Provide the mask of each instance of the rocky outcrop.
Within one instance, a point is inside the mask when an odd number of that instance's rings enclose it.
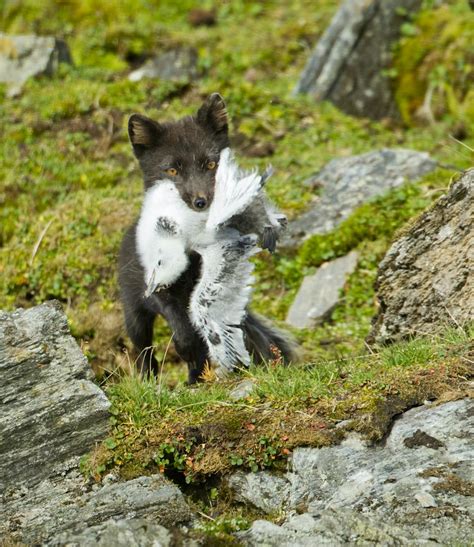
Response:
[[[52,76],[56,71],[60,62],[71,63],[71,57],[67,44],[62,40],[49,36],[21,35],[8,35],[0,32],[0,82],[8,83],[8,95],[13,96],[20,92],[23,85],[29,78],[41,75]]]
[[[43,481],[32,489],[26,485],[19,487],[12,485],[4,491],[2,503],[2,521],[0,525],[0,535],[8,535],[15,540],[30,544],[45,542],[55,545],[73,543],[76,537],[89,537],[93,534],[110,535],[119,531],[113,522],[119,520],[123,521],[119,528],[135,527],[134,523],[127,523],[131,519],[145,519],[156,525],[165,526],[172,528],[191,521],[193,516],[179,489],[167,481],[160,475],[139,478],[124,482],[115,482],[94,488],[87,484],[77,469],[79,461],[75,460],[60,475]]]
[[[104,533],[111,528],[110,520],[146,519],[156,524],[173,528],[181,524],[190,522],[192,518],[191,512],[178,488],[167,481],[160,475],[139,478],[124,482],[115,482],[94,488],[84,482],[82,475],[77,470],[79,460],[72,460],[68,468],[64,467],[61,474],[53,478],[45,480],[35,487],[10,485],[4,492],[1,507],[3,519],[0,525],[0,535],[8,535],[14,539],[29,544],[48,542],[55,544],[70,543],[65,538],[87,535],[89,528],[96,527]],[[122,522],[122,527],[128,526]]]
[[[198,66],[198,52],[194,48],[180,47],[168,51],[154,58],[147,61],[144,65],[130,73],[129,78],[132,81],[138,81],[145,78],[173,81],[188,81],[196,79],[199,75]]]
[[[295,89],[295,93],[309,93],[317,100],[329,100],[344,111],[353,115],[379,119],[388,117],[399,118],[399,112],[393,97],[391,81],[385,71],[390,66],[393,43],[399,38],[402,24],[407,21],[408,16],[420,8],[422,0],[345,0],[313,52]]]
[[[169,547],[175,544],[173,537],[169,530],[162,526],[144,519],[134,518],[132,519],[111,519],[102,524],[96,526],[92,526],[76,533],[64,533],[46,544],[49,547],[65,545],[69,547],[99,546],[102,547]]]
[[[297,328],[309,328],[329,318],[332,311],[339,301],[340,297],[340,292],[343,288],[349,275],[354,272],[357,265],[358,254],[355,250],[347,255],[324,264],[312,275],[305,277],[289,310],[286,321],[290,325]]]
[[[23,484],[32,485],[55,474],[70,458],[80,456],[85,453],[106,436],[108,429],[109,403],[101,389],[92,381],[93,377],[89,364],[69,332],[66,318],[59,303],[52,302],[26,310],[19,310],[12,313],[0,312],[0,396],[2,403],[2,412],[0,416],[0,478],[2,490],[11,484],[17,487]]]
[[[423,334],[445,329],[447,325],[464,326],[474,319],[474,169],[471,169],[450,186],[449,191],[407,228],[404,234],[393,244],[380,264],[376,287],[380,308],[369,339],[384,343],[415,334]]]
[[[123,480],[113,473],[107,474],[99,485],[84,479],[79,469],[79,457],[107,434],[108,402],[101,390],[91,382],[88,364],[68,331],[66,319],[58,303],[49,303],[30,309],[0,314],[0,393],[2,397],[0,468],[2,483],[0,507],[0,537],[8,542],[31,545],[174,546],[208,545],[212,540],[196,527],[196,519],[179,488],[159,474]],[[410,410],[397,420],[382,446],[370,446],[356,434],[349,436],[338,446],[294,449],[287,473],[276,475],[269,472],[236,473],[227,479],[226,494],[233,491],[234,501],[251,506],[262,513],[286,517],[281,527],[263,519],[256,521],[249,530],[238,534],[238,539],[246,545],[331,545],[354,544],[447,545],[467,544],[474,533],[472,462],[474,423],[474,401],[468,398],[437,405],[433,404]],[[255,385],[244,380],[233,397],[238,400],[250,394]]]
[[[256,521],[249,530],[239,535],[246,545],[344,545],[348,544],[425,545],[451,545],[468,544],[474,533],[474,505],[472,501],[474,493],[472,454],[474,447],[474,401],[469,398],[438,405],[428,405],[408,411],[397,421],[383,446],[370,447],[356,435],[347,438],[340,446],[315,449],[309,448],[297,448],[292,457],[289,473],[280,478],[265,472],[257,473],[247,480],[240,475],[228,481],[238,499],[270,513],[283,510],[290,516],[281,527],[266,521]],[[268,493],[273,491],[270,504]]]
[[[100,531],[87,533],[107,534],[112,538],[126,530],[129,540],[134,529],[141,538],[143,527],[134,523],[110,524],[109,519],[150,518],[155,525],[175,526],[192,520],[191,512],[178,488],[159,475],[121,482],[111,475],[102,486],[88,484],[78,470],[80,457],[108,434],[109,402],[102,391],[92,381],[92,373],[87,361],[69,332],[66,318],[59,303],[51,302],[34,308],[7,313],[0,311],[0,393],[2,404],[0,419],[0,475],[1,479],[0,536],[28,544],[35,544],[50,541],[54,544],[70,543],[65,539],[70,533],[72,542],[87,529],[108,522]],[[116,544],[111,539],[107,545]]]
[[[357,512],[345,509],[334,510],[330,509],[321,512],[318,516],[313,516],[307,513],[292,516],[281,526],[265,520],[256,520],[249,531],[239,534],[239,538],[245,546],[286,547],[313,547],[318,546],[335,547],[352,545],[369,546],[381,545],[385,546],[416,545],[411,536],[404,535],[403,531],[397,527],[388,525],[381,521],[367,518]],[[425,546],[439,546],[439,542],[427,540],[421,544]]]
[[[382,149],[382,150],[360,155],[331,160],[319,173],[306,182],[310,187],[321,188],[320,196],[317,197],[314,205],[310,210],[289,224],[287,235],[282,242],[282,246],[293,247],[301,243],[301,241],[315,234],[324,234],[334,229],[360,205],[401,185],[408,180],[415,180],[428,173],[436,167],[436,162],[426,153],[403,149]]]

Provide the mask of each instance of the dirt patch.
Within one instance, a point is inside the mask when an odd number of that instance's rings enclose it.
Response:
[[[404,439],[404,445],[409,448],[417,448],[423,446],[434,449],[436,449],[446,446],[442,442],[419,429],[410,437]]]

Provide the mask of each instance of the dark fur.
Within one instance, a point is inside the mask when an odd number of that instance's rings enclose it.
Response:
[[[159,123],[140,115],[132,115],[129,121],[129,136],[144,177],[145,190],[157,179],[168,178],[175,182],[182,198],[191,207],[195,207],[196,199],[205,199],[205,209],[212,202],[215,182],[215,171],[208,168],[209,161],[218,162],[220,151],[229,146],[227,112],[221,95],[213,94],[204,103],[195,116],[168,123]],[[178,355],[188,363],[190,384],[196,382],[201,374],[208,356],[206,344],[195,331],[188,316],[188,306],[191,293],[200,274],[200,256],[194,252],[191,256],[190,265],[175,284],[144,299],[145,285],[144,272],[137,255],[135,237],[136,223],[127,230],[122,243],[119,259],[119,281],[127,331],[134,345],[140,370],[144,373],[157,373],[158,365],[151,347],[155,315],[161,314],[167,321],[173,333],[173,339]],[[249,311],[243,325],[247,346],[255,361],[267,360],[274,357],[270,347],[274,346],[281,351],[283,359],[288,362],[293,358],[293,347],[281,333],[267,325]],[[256,233],[270,242],[269,248],[274,246],[274,236],[268,234],[263,203],[257,200],[256,204],[233,221],[232,225],[244,233]],[[177,174],[171,178],[166,172],[170,168],[176,168]]]

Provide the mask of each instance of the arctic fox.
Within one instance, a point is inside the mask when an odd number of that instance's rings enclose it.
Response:
[[[249,366],[251,360],[243,339],[243,332],[240,327],[250,296],[251,273],[254,267],[247,259],[259,250],[256,245],[258,239],[252,234],[241,235],[237,230],[225,226],[235,215],[244,211],[254,200],[271,173],[270,168],[261,176],[256,173],[244,173],[239,170],[230,151],[227,147],[221,153],[216,175],[216,185],[214,198],[208,210],[199,212],[189,208],[181,198],[175,185],[170,180],[158,181],[146,193],[136,232],[138,254],[145,272],[146,290],[144,295],[146,299],[153,293],[167,288],[176,281],[189,265],[188,252],[197,251],[202,259],[201,277],[190,298],[189,312],[192,323],[202,336],[208,346],[210,357],[218,366],[217,371],[222,377],[239,364]],[[269,220],[276,229],[280,226],[279,217],[268,214]]]
[[[173,342],[180,357],[188,363],[190,384],[198,380],[209,357],[209,349],[201,334],[203,326],[196,328],[198,317],[191,318],[188,310],[191,296],[198,285],[202,288],[206,278],[201,254],[184,243],[185,257],[181,253],[183,244],[172,237],[166,252],[173,256],[180,256],[169,277],[164,276],[159,282],[169,286],[152,293],[151,270],[145,271],[137,242],[138,220],[129,229],[124,236],[119,257],[119,281],[127,331],[134,345],[140,370],[145,373],[157,373],[158,365],[153,355],[152,343],[154,318],[159,314],[165,317],[173,333]],[[159,123],[140,115],[132,115],[129,121],[129,137],[143,173],[146,197],[157,181],[172,181],[184,204],[196,214],[207,214],[207,220],[212,219],[210,205],[219,199],[219,190],[215,183],[221,152],[229,146],[227,112],[221,95],[213,94],[202,105],[195,116],[186,117],[175,122]],[[287,336],[246,309],[240,322],[234,323],[235,328],[242,329],[247,350],[255,362],[272,359],[276,349],[287,363],[294,359],[294,346]],[[249,206],[226,223],[226,228],[232,228],[241,234],[257,234],[259,245],[272,251],[286,219],[269,206],[263,192],[259,192]],[[218,298],[213,305],[226,305]],[[183,272],[175,280],[176,272],[183,268]],[[243,248],[250,244],[244,237]],[[230,259],[222,268],[231,267]],[[174,242],[178,244],[178,249],[173,249]],[[231,245],[238,247],[237,240]]]

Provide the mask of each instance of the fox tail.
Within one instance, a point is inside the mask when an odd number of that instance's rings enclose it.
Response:
[[[269,321],[249,311],[244,321],[243,326],[244,335],[247,348],[255,363],[260,363],[281,358],[284,364],[297,361],[298,359],[298,348],[297,344],[290,335],[278,329],[269,323]]]

